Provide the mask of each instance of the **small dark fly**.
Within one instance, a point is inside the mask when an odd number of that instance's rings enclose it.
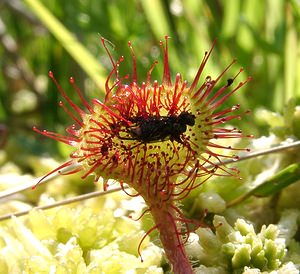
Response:
[[[159,116],[161,117],[154,116],[146,117],[148,118],[138,117],[132,118],[131,121],[135,124],[128,128],[127,132],[131,137],[125,137],[120,139],[135,140],[139,141],[143,143],[149,143],[169,140],[174,141],[174,140],[179,143],[183,143],[181,136],[187,129],[187,126],[193,126],[195,123],[195,115],[187,112],[183,112],[179,115]]]

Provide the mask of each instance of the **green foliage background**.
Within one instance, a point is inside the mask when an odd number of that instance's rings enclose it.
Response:
[[[125,74],[131,71],[131,60],[126,41],[132,40],[138,61],[139,81],[143,81],[147,71],[156,57],[160,62],[153,74],[153,79],[161,79],[162,63],[159,42],[166,35],[170,35],[170,61],[173,74],[180,72],[186,80],[191,81],[205,51],[209,48],[216,37],[218,42],[205,74],[215,76],[235,57],[238,61],[238,67],[244,67],[246,73],[241,77],[251,76],[254,80],[232,100],[242,104],[243,109],[254,110],[262,106],[271,110],[281,111],[289,98],[294,97],[299,101],[300,91],[300,59],[299,52],[300,12],[299,2],[295,0],[278,0],[274,1],[246,0],[209,1],[187,0],[160,1],[156,0],[130,1],[121,0],[117,1],[82,0],[70,1],[14,0],[0,2],[0,64],[1,68],[0,81],[0,114],[1,128],[8,128],[8,140],[13,143],[13,147],[29,153],[39,153],[47,151],[52,156],[57,154],[56,142],[40,139],[42,143],[35,142],[39,138],[31,129],[33,125],[61,132],[63,127],[70,120],[64,112],[57,107],[57,103],[60,99],[55,87],[47,76],[49,70],[53,71],[58,81],[69,94],[74,94],[68,81],[69,76],[73,76],[88,98],[103,98],[105,78],[111,68],[106,54],[100,43],[100,35],[113,43],[113,54],[116,58],[121,55],[125,55],[125,61],[120,71]],[[240,127],[247,123],[248,133],[260,135],[265,131],[252,119],[246,118],[241,123]],[[40,3],[74,36],[72,37],[43,13]]]

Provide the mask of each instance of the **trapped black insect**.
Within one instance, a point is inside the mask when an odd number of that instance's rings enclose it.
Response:
[[[133,126],[129,127],[127,131],[130,136],[122,139],[135,140],[145,143],[148,143],[168,140],[175,141],[182,144],[181,135],[187,130],[187,126],[193,126],[195,123],[195,115],[188,112],[183,112],[179,115],[159,116],[161,117],[154,116],[146,117],[148,118],[138,117],[132,118],[131,120],[134,124]]]

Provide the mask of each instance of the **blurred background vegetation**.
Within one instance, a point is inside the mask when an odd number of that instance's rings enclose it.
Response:
[[[295,104],[300,105],[300,0],[150,0],[75,0],[71,1],[51,0],[0,0],[0,189],[1,193],[46,174],[58,166],[57,161],[63,162],[71,152],[70,148],[34,132],[32,126],[64,134],[65,128],[74,122],[58,105],[62,97],[48,75],[50,69],[62,87],[75,102],[81,103],[68,78],[72,75],[89,102],[94,98],[103,99],[105,81],[111,69],[111,63],[100,41],[101,36],[107,39],[107,45],[115,60],[122,55],[126,58],[120,67],[120,76],[130,74],[132,70],[132,61],[127,42],[132,42],[137,60],[138,82],[144,81],[148,71],[155,60],[159,61],[152,74],[152,78],[161,81],[163,68],[163,56],[159,41],[169,36],[169,59],[173,80],[178,71],[190,83],[193,79],[205,52],[210,49],[213,42],[217,38],[217,43],[202,76],[203,81],[208,74],[214,78],[234,59],[238,61],[222,80],[220,85],[226,84],[228,78],[233,77],[242,66],[244,70],[235,84],[251,76],[253,80],[235,94],[226,105],[241,104],[241,111],[252,110],[251,114],[236,122],[245,134],[255,134],[250,145],[254,151],[279,144],[290,138],[290,142],[300,139],[300,107],[295,111]],[[204,209],[214,213],[224,213],[233,224],[237,217],[230,209],[252,196],[240,209],[239,215],[260,224],[276,223],[281,209],[292,208],[299,210],[299,190],[300,176],[299,151],[290,150],[285,152],[238,163],[243,181],[226,177],[226,184],[219,184],[223,177],[215,176],[210,182],[195,190],[184,203],[183,208],[187,217],[198,219]],[[128,231],[132,232],[137,243],[141,234],[135,232],[141,229],[138,222],[134,222],[129,226],[116,218],[111,209],[103,211],[105,200],[114,199],[115,209],[124,208],[124,217],[129,212],[143,209],[132,202],[132,208],[125,204],[129,198],[122,191],[101,200],[89,200],[77,206],[80,218],[71,211],[65,212],[65,207],[57,208],[61,213],[46,211],[38,213],[30,212],[31,228],[38,240],[47,235],[57,243],[65,243],[72,235],[78,238],[85,256],[88,250],[100,248],[88,239],[103,239],[101,224],[93,221],[89,214],[82,209],[101,211],[100,221],[108,228],[103,231],[109,242],[115,237],[131,249],[135,246],[128,243]],[[32,205],[44,205],[59,200],[85,193],[97,188],[97,184],[82,182],[76,174],[72,176],[60,176],[48,184],[1,201],[0,215],[30,209]],[[15,220],[0,227],[0,234],[9,239],[18,238],[22,246],[27,246],[28,230],[21,231]],[[4,256],[0,262],[0,272],[4,274],[2,262],[10,266],[27,260],[32,264],[32,258],[10,243],[9,248],[16,256]],[[296,248],[288,248],[292,255],[287,257],[287,262],[295,253],[297,257],[291,260],[299,265],[300,236],[298,228]],[[153,224],[143,217],[142,229],[147,232]],[[39,254],[38,247],[29,245],[29,254]],[[71,219],[79,222],[68,222],[67,230],[61,230],[61,223]],[[294,237],[296,224],[291,224],[289,231],[290,237]],[[0,253],[5,249],[0,236]],[[37,260],[37,267],[49,267]],[[52,221],[51,213],[57,217],[57,224]],[[119,225],[124,231],[125,239],[119,232]],[[289,214],[289,219],[296,222],[296,218]],[[271,135],[271,138],[258,138],[264,135]],[[213,261],[218,261],[214,251]],[[225,200],[229,209],[225,212]],[[107,214],[103,221],[102,211]],[[294,184],[289,188],[285,189],[289,184]],[[72,261],[74,257],[66,255]],[[270,134],[275,132],[276,138]],[[32,273],[32,265],[28,264]]]
[[[230,103],[241,103],[244,110],[250,109],[254,112],[261,107],[280,112],[292,96],[299,104],[300,90],[300,56],[299,52],[300,14],[300,3],[296,0],[206,0],[168,0],[164,1],[154,0],[116,0],[112,1],[96,0],[53,1],[41,0],[1,0],[0,8],[0,143],[8,152],[10,159],[26,169],[26,155],[45,155],[67,157],[68,151],[58,143],[32,132],[32,125],[62,133],[71,120],[58,106],[60,97],[54,84],[48,79],[48,71],[52,70],[63,88],[74,101],[79,101],[69,82],[69,77],[74,76],[78,85],[85,94],[88,101],[93,98],[103,98],[105,79],[111,68],[108,57],[101,44],[100,37],[104,37],[112,43],[112,54],[116,58],[124,54],[125,60],[120,71],[124,75],[131,71],[131,60],[127,42],[131,39],[138,61],[139,82],[145,79],[147,71],[155,59],[161,61],[153,73],[153,79],[161,80],[162,70],[162,53],[158,42],[169,34],[170,62],[173,76],[179,71],[190,83],[203,57],[205,51],[209,49],[214,39],[218,41],[204,74],[214,77],[224,69],[234,57],[238,60],[237,65],[225,76],[232,77],[242,66],[246,71],[240,76],[239,82],[250,76],[254,79],[244,88],[236,94]],[[263,135],[266,129],[250,115],[241,121],[239,126],[246,129],[247,134]],[[61,22],[62,26],[56,23],[55,18]]]

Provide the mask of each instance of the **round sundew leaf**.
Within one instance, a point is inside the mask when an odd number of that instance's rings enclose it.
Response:
[[[136,68],[136,59],[130,40],[129,44],[133,63],[132,77],[119,75],[119,67],[124,60],[123,56],[114,62],[105,38],[100,38],[113,67],[107,78],[105,86],[106,95],[104,101],[94,99],[91,104],[86,101],[82,93],[72,77],[69,80],[83,105],[78,105],[68,96],[56,79],[52,71],[48,73],[64,100],[60,105],[73,120],[73,124],[66,128],[67,135],[34,128],[35,132],[76,148],[70,155],[71,159],[43,177],[38,183],[50,175],[78,162],[78,166],[63,175],[84,171],[80,178],[84,179],[93,174],[96,182],[101,176],[104,180],[104,190],[109,179],[118,181],[125,192],[132,197],[139,195],[145,202],[154,220],[155,225],[146,232],[145,236],[157,229],[169,261],[175,273],[192,273],[192,268],[184,251],[184,242],[190,231],[189,226],[192,221],[186,218],[176,202],[187,197],[191,191],[199,187],[212,176],[238,176],[238,170],[220,164],[223,158],[236,159],[235,151],[247,150],[220,144],[218,140],[247,138],[252,136],[244,135],[235,127],[224,127],[224,124],[235,119],[240,119],[239,104],[229,107],[225,106],[232,95],[252,79],[249,77],[238,83],[234,80],[244,71],[241,67],[228,81],[222,78],[237,61],[233,60],[216,78],[202,74],[217,41],[214,41],[210,50],[206,51],[194,79],[190,85],[177,73],[173,84],[169,62],[168,41],[169,37],[165,35],[165,42],[160,42],[163,52],[163,74],[161,83],[151,80],[152,66],[147,73],[145,82],[139,83]],[[111,218],[106,224],[99,223],[96,230],[85,229],[94,227],[97,222],[94,211],[84,208],[81,213],[68,220],[68,226],[65,225],[64,212],[57,215],[54,224],[58,228],[64,227],[69,230],[69,226],[75,225],[79,241],[87,239],[88,245],[94,245],[93,241],[89,242],[90,234],[98,234],[99,227],[103,228],[101,235],[113,241],[123,230],[118,231],[113,229],[122,219]],[[224,210],[226,204],[218,205],[219,197],[213,194],[206,198],[209,211],[219,212]],[[136,194],[127,193],[124,187],[125,184],[134,189]],[[137,248],[140,255],[142,243],[145,238],[143,237]],[[208,240],[206,245],[211,246],[213,241]],[[235,237],[235,235],[229,235],[227,240]]]

